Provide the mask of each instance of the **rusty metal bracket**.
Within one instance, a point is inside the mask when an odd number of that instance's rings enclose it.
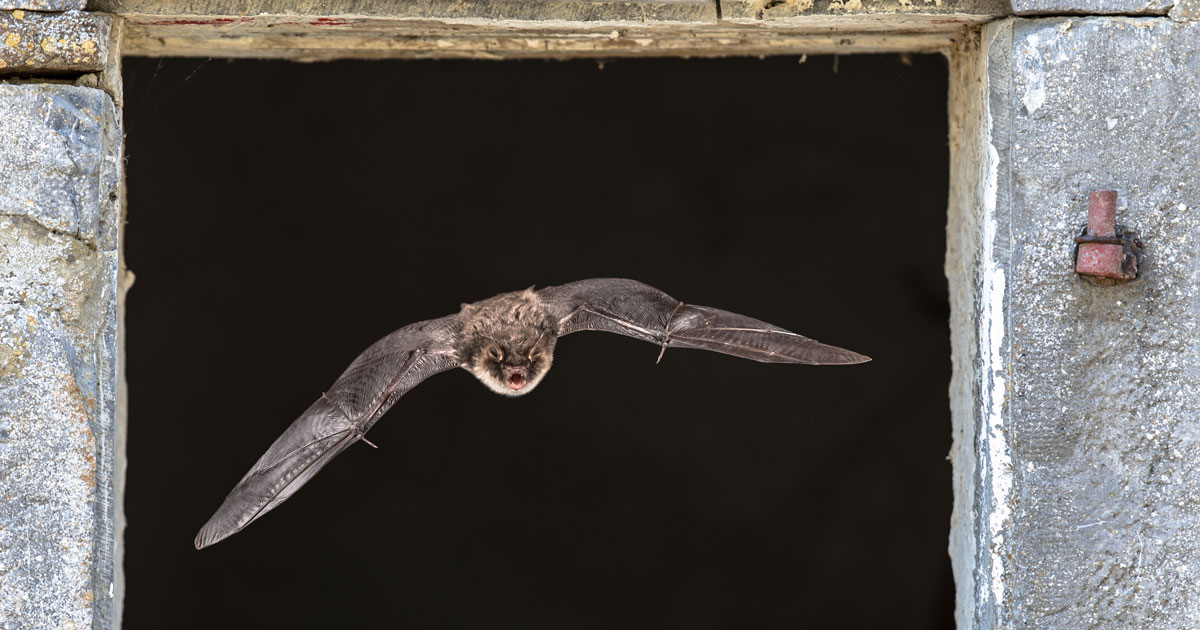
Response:
[[[1144,246],[1137,233],[1115,223],[1115,204],[1118,192],[1109,190],[1099,190],[1089,193],[1088,208],[1088,222],[1081,235],[1074,238],[1076,244],[1075,269],[1085,280],[1098,285],[1109,285],[1137,278],[1144,250]]]

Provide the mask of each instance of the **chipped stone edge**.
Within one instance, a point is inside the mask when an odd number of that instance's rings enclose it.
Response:
[[[124,379],[122,320],[124,315],[121,291],[121,232],[123,204],[123,124],[120,108],[106,91],[108,105],[105,109],[105,139],[113,143],[103,147],[103,151],[114,158],[113,189],[101,188],[100,215],[119,222],[116,228],[117,239],[108,250],[113,258],[106,258],[111,273],[107,287],[113,292],[104,321],[105,327],[113,326],[112,337],[106,332],[99,336],[104,353],[96,372],[102,386],[111,398],[105,401],[105,413],[98,419],[110,423],[96,432],[95,531],[93,541],[92,603],[94,628],[117,628],[118,590],[123,595],[122,546],[119,542],[118,522],[123,523],[123,478],[125,427],[125,408],[121,401]]]
[[[869,0],[865,3],[861,0],[786,0],[782,2],[770,0],[720,0],[722,21],[768,24],[783,20],[810,18],[824,16],[853,16],[883,19],[906,15],[960,15],[971,16],[971,22],[989,21],[1011,15],[1011,7],[1008,0]]]
[[[1011,542],[1006,537],[1011,519],[1012,467],[1007,435],[1010,412],[1007,403],[1007,374],[1010,363],[1008,319],[1009,303],[1007,288],[1011,268],[1010,253],[1011,193],[1009,189],[1007,158],[1011,144],[1010,85],[1011,79],[1012,19],[985,29],[987,72],[985,107],[986,152],[983,157],[982,182],[981,250],[976,280],[980,306],[977,330],[978,356],[979,417],[977,421],[977,456],[980,505],[977,542],[980,555],[986,555],[979,564],[981,584],[986,584],[986,593],[976,592],[981,614],[993,624],[1006,624],[1010,617],[1009,595],[1006,590],[1006,559]]]
[[[1144,6],[1138,7],[1091,7],[1065,4],[1059,5],[1051,4],[1046,6],[1033,6],[1026,8],[1013,7],[1013,16],[1018,17],[1078,16],[1119,16],[1142,17],[1161,17],[1169,15],[1175,5],[1171,4],[1159,7]]]
[[[955,581],[956,601],[955,611],[956,627],[965,630],[975,627],[975,570],[977,565],[976,498],[975,484],[976,394],[978,347],[974,337],[976,315],[979,311],[975,275],[979,228],[978,199],[983,195],[978,186],[982,169],[984,112],[982,102],[986,94],[986,64],[981,51],[982,28],[962,40],[950,56],[949,112],[950,177],[945,272],[949,286],[951,313],[950,320],[952,375],[949,389],[952,417],[952,444],[950,454],[954,500],[951,516],[948,549]]]
[[[984,25],[974,41],[966,40],[952,57],[951,106],[951,187],[947,242],[946,272],[951,291],[951,334],[953,373],[950,391],[954,441],[951,453],[955,501],[951,519],[949,548],[956,585],[956,626],[963,629],[1002,627],[1011,620],[1010,594],[1006,590],[1006,558],[1011,510],[1012,474],[1007,437],[1009,414],[1005,380],[1011,356],[1008,317],[1010,296],[1006,292],[1011,269],[1009,176],[1011,55],[1013,18]]]
[[[127,215],[127,200],[124,167],[123,87],[121,71],[122,48],[124,21],[114,18],[109,45],[109,55],[105,68],[100,77],[100,85],[112,98],[117,116],[118,131],[116,135],[119,153],[118,168],[117,198],[109,201],[117,206],[111,211],[118,218],[117,235],[116,319],[115,396],[113,465],[112,470],[113,497],[111,526],[112,534],[112,555],[111,628],[120,628],[122,624],[126,586],[124,569],[125,533],[127,524],[124,506],[127,472],[127,447],[129,398],[126,376],[126,314],[127,294],[134,282],[134,274],[126,267],[125,250],[125,227]]]

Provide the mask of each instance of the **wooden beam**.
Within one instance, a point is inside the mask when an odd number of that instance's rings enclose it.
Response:
[[[605,0],[537,0],[383,2],[250,0],[188,0],[166,3],[149,0],[94,0],[88,7],[120,16],[127,24],[123,50],[126,55],[278,58],[307,61],[359,58],[605,58],[618,57],[755,55],[948,50],[967,28],[1009,13],[1006,0],[878,0],[865,7],[860,0],[813,0],[809,2],[769,2],[758,0],[660,0],[653,2],[613,2]]]

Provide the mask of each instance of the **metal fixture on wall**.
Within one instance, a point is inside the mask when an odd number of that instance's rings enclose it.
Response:
[[[1134,280],[1137,276],[1143,252],[1143,245],[1136,232],[1115,223],[1115,205],[1118,192],[1110,190],[1099,190],[1089,193],[1087,225],[1082,235],[1073,238],[1077,244],[1075,270],[1091,283],[1098,285],[1110,285],[1122,281]]]

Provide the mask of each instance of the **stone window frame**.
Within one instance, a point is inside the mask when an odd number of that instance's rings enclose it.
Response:
[[[478,59],[669,57],[940,52],[950,58],[950,179],[946,269],[951,291],[951,340],[954,368],[951,390],[955,506],[951,521],[950,552],[957,590],[956,617],[961,628],[1011,624],[1023,614],[1053,618],[1055,597],[1012,593],[1026,587],[1006,558],[1018,543],[1011,535],[1013,467],[1005,422],[1040,423],[1036,410],[1014,419],[1004,372],[1013,360],[1013,296],[1003,288],[1018,272],[1005,226],[1015,220],[1011,162],[1013,103],[1019,100],[1030,114],[1046,95],[1027,83],[1025,95],[1014,96],[1014,60],[1037,61],[1036,54],[1015,51],[1014,34],[1067,38],[1076,20],[1091,20],[1082,31],[1123,27],[1123,20],[1151,17],[1164,42],[1200,16],[1195,3],[1154,0],[671,0],[623,2],[600,0],[528,0],[403,2],[328,0],[318,10],[294,11],[286,0],[194,0],[166,10],[153,0],[0,0],[0,86],[65,85],[104,92],[115,115],[101,115],[97,145],[89,150],[101,185],[84,201],[87,209],[62,216],[18,207],[0,207],[0,221],[25,221],[98,252],[103,297],[88,304],[98,317],[78,319],[91,335],[116,341],[89,348],[101,358],[84,366],[98,384],[89,404],[87,391],[49,392],[69,405],[87,408],[94,435],[83,442],[84,478],[91,486],[85,510],[94,520],[83,582],[24,585],[28,591],[50,593],[42,604],[62,612],[53,625],[119,626],[122,592],[121,555],[125,417],[123,299],[132,281],[120,255],[124,197],[120,169],[121,56],[253,57],[302,61],[387,58]],[[38,187],[5,170],[0,162],[0,181],[28,192]],[[23,604],[0,593],[0,617]],[[1025,321],[1036,323],[1047,315],[1023,304]],[[1062,191],[1063,207],[1087,192]],[[1104,519],[1080,525],[1078,531],[1107,523]],[[54,528],[27,533],[52,537]],[[0,368],[0,387],[11,376]],[[1146,222],[1159,217],[1139,209]],[[1060,217],[1076,215],[1038,208]]]

